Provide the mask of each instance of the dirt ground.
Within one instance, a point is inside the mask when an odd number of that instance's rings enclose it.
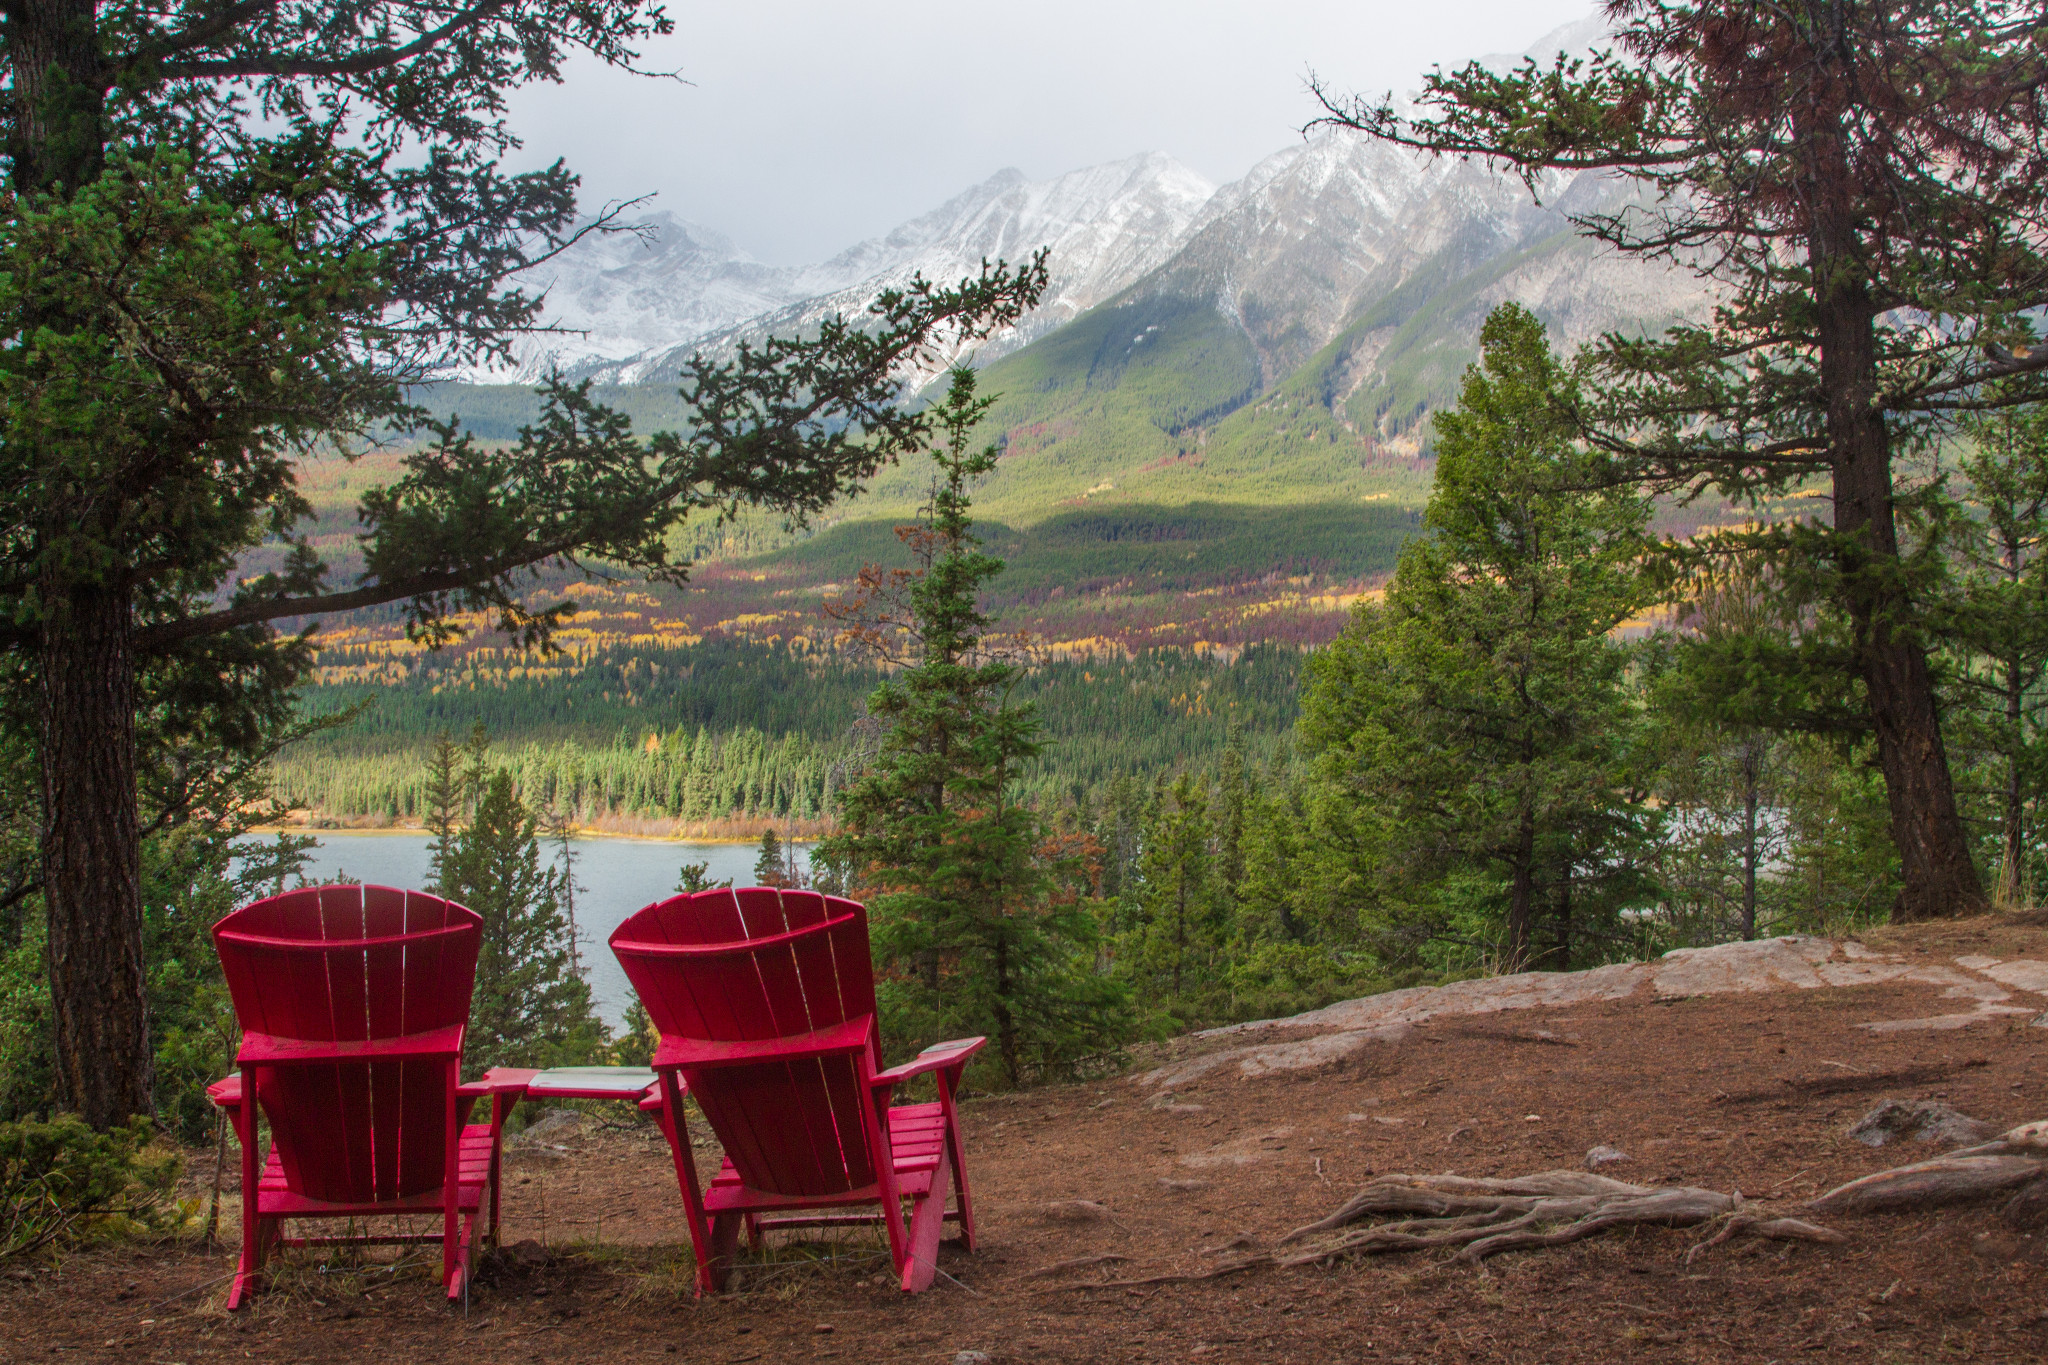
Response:
[[[1598,1143],[1630,1154],[1609,1175],[1738,1191],[1781,1212],[1849,1178],[1934,1154],[1918,1144],[1865,1148],[1844,1130],[1880,1099],[1935,1098],[2002,1127],[2048,1116],[2048,1031],[2025,1016],[1992,1017],[1952,1031],[1865,1033],[1855,1023],[1953,1009],[1929,985],[1886,985],[1599,1004],[1427,1022],[1406,1038],[1322,1069],[1245,1078],[1215,1072],[1164,1097],[1125,1078],[970,1102],[963,1114],[983,1247],[971,1256],[949,1241],[934,1289],[910,1298],[890,1287],[876,1236],[776,1248],[745,1266],[737,1293],[695,1300],[671,1164],[651,1127],[588,1125],[558,1145],[525,1146],[508,1157],[505,1249],[489,1259],[467,1308],[450,1308],[419,1266],[322,1265],[320,1252],[295,1252],[272,1290],[232,1318],[221,1307],[231,1253],[190,1243],[111,1247],[0,1274],[0,1360],[259,1361],[953,1361],[964,1351],[997,1361],[2042,1361],[2048,1354],[2048,1227],[2010,1228],[1993,1207],[1833,1220],[1846,1244],[1727,1243],[1685,1263],[1700,1231],[1650,1230],[1466,1265],[1442,1256],[1380,1257],[1323,1268],[1259,1269],[1194,1283],[1092,1288],[1102,1281],[1215,1268],[1220,1247],[1263,1246],[1330,1211],[1375,1173],[1508,1175],[1577,1164]],[[1998,920],[1872,936],[1875,945],[1941,962],[1968,953],[2048,959],[2048,930]],[[1101,1201],[1110,1216],[1072,1222],[1046,1210],[1057,1200]],[[1061,1259],[1113,1254],[1129,1260],[1034,1276]],[[207,1181],[211,1156],[195,1157],[188,1180]]]

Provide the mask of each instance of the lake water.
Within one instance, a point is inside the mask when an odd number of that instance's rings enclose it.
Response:
[[[674,892],[680,868],[685,862],[706,862],[713,882],[730,878],[739,886],[751,885],[759,847],[746,844],[703,844],[671,841],[606,838],[570,841],[578,890],[575,898],[578,935],[598,1014],[615,1028],[621,1023],[632,992],[617,962],[605,946],[606,937],[626,916]],[[422,888],[428,880],[430,838],[426,834],[319,831],[304,873],[312,884],[346,879],[405,888]],[[554,846],[543,843],[544,856],[553,854]],[[800,864],[809,847],[798,845]]]

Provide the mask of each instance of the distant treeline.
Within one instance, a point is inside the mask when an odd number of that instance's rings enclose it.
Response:
[[[871,665],[831,656],[809,657],[778,646],[709,639],[688,647],[615,646],[531,669],[503,661],[416,656],[392,682],[310,686],[303,701],[311,715],[371,702],[351,725],[297,745],[277,763],[278,794],[324,817],[414,820],[425,810],[428,746],[438,733],[465,734],[480,721],[492,736],[494,760],[511,770],[523,801],[580,820],[631,816],[705,822],[747,815],[811,821],[829,812],[831,796],[875,743],[862,704],[882,677]],[[1245,750],[1263,757],[1274,752],[1294,724],[1302,653],[1280,646],[1255,646],[1230,659],[1179,650],[1150,651],[1129,659],[1057,660],[1032,672],[1019,687],[1020,698],[1037,704],[1053,746],[1021,784],[1027,797],[1056,805],[1126,774],[1171,771],[1212,760],[1236,731]]]

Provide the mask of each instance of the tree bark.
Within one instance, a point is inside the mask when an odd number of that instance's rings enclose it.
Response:
[[[1761,791],[1761,737],[1751,732],[1744,739],[1741,752],[1741,767],[1744,797],[1743,896],[1741,919],[1741,937],[1745,942],[1755,939],[1758,897],[1759,849],[1759,814]]]
[[[106,510],[74,496],[68,505],[52,506],[39,534],[45,559],[59,566],[45,582],[36,661],[40,670],[38,731],[42,808],[40,845],[48,937],[57,1102],[100,1129],[152,1109],[153,1069],[145,991],[134,705],[136,689],[131,593],[120,581],[118,535]],[[105,161],[107,77],[93,0],[6,0],[15,117],[9,149],[13,191],[67,197],[99,177]],[[64,333],[81,325],[59,309],[28,322]],[[51,487],[68,483],[60,470]]]
[[[41,840],[58,1102],[100,1129],[152,1108],[153,1065],[146,1006],[136,778],[132,606],[125,591],[75,587],[55,603],[42,628],[39,732],[43,817]]]
[[[1524,971],[1528,962],[1533,930],[1535,820],[1532,800],[1525,788],[1522,797],[1515,848],[1511,857],[1510,894],[1508,912],[1508,961],[1505,965],[1510,972]]]
[[[1892,910],[1895,922],[1972,914],[1987,906],[1954,795],[1925,649],[1912,630],[1913,605],[1898,547],[1887,423],[1878,401],[1875,317],[1851,214],[1840,202],[1853,184],[1839,112],[1800,111],[1794,118],[1804,126],[1813,210],[1808,257],[1815,281],[1821,386],[1827,398],[1826,431],[1831,451],[1834,516],[1842,600],[1853,625],[1857,663],[1886,783],[1892,835],[1901,861],[1903,884]]]
[[[98,176],[104,163],[106,78],[100,54],[95,0],[9,0],[0,11],[7,26],[16,121],[9,150],[14,188],[20,191],[71,193]]]
[[[2010,908],[2019,905],[2021,893],[2021,870],[2024,854],[2025,792],[2020,754],[2023,737],[2025,690],[2023,665],[2016,655],[2007,661],[2005,708],[2008,751],[2007,756],[2001,865],[1998,884],[1998,899],[2003,906]]]

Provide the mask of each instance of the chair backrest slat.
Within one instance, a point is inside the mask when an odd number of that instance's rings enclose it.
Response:
[[[466,1022],[481,938],[481,917],[443,898],[393,888],[338,885],[289,892],[244,906],[214,925],[214,938],[242,1028],[307,1043],[362,1043],[443,1029]],[[442,1183],[446,1145],[447,1061],[415,1058],[260,1065],[256,1085],[291,1189],[308,1197],[346,1202],[378,1202],[431,1191]]]
[[[750,888],[681,895],[646,907],[616,928],[609,942],[657,1027],[665,1035],[707,1042],[774,1042],[864,1018],[869,1020],[867,1054],[766,1060],[748,1065],[685,1068],[692,1092],[744,1182],[755,1189],[793,1195],[835,1194],[866,1186],[877,1178],[861,1112],[866,1102],[859,1064],[878,1065],[872,974],[864,909],[854,902],[805,892]]]

